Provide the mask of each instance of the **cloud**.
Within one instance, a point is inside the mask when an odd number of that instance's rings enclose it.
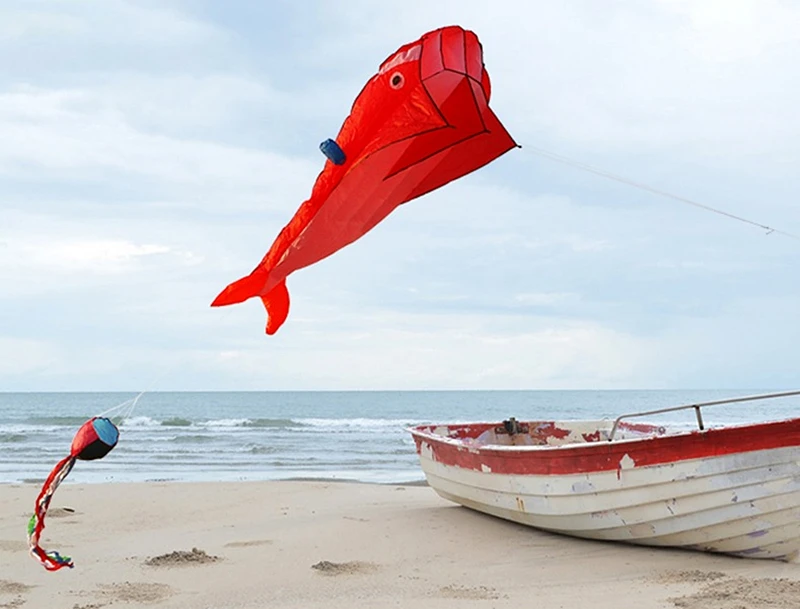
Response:
[[[313,179],[314,170],[309,162],[262,150],[251,149],[196,139],[172,137],[158,133],[149,133],[135,127],[114,107],[103,107],[91,92],[76,90],[43,90],[24,87],[0,95],[0,174],[40,181],[43,169],[52,178],[74,182],[120,180],[122,176],[160,182],[169,193],[171,188],[183,193],[213,192],[230,195],[226,207],[235,207],[237,203],[250,206],[256,193],[261,206],[286,198],[286,192],[296,190]],[[205,200],[195,198],[195,204],[202,204]]]
[[[317,61],[332,57],[362,66],[360,57],[381,56],[389,41],[399,44],[443,23],[458,22],[477,31],[484,45],[486,63],[493,80],[493,104],[520,142],[567,152],[580,151],[584,157],[607,159],[609,154],[677,154],[696,163],[726,165],[746,159],[751,163],[781,165],[785,175],[797,159],[795,141],[800,121],[794,109],[800,102],[800,87],[791,79],[793,62],[800,47],[800,8],[788,2],[751,0],[737,2],[672,0],[645,3],[629,0],[602,7],[587,1],[552,3],[506,2],[506,10],[491,11],[479,2],[404,3],[403,10],[390,11],[363,0],[322,10],[333,23],[318,40]],[[336,33],[353,29],[360,34],[343,38]]]
[[[576,301],[581,297],[577,294],[571,293],[522,293],[516,295],[514,300],[522,305],[541,306],[553,306]]]
[[[31,377],[35,379],[40,374],[63,360],[64,355],[56,345],[43,341],[20,338],[0,337],[0,379],[4,379],[8,385],[12,384],[21,377]]]
[[[0,298],[5,301],[37,294],[57,297],[60,293],[80,287],[85,288],[97,283],[107,287],[109,281],[132,282],[137,274],[144,273],[163,275],[180,267],[184,272],[193,266],[204,264],[204,255],[195,249],[199,244],[187,240],[177,231],[165,231],[159,235],[154,233],[145,222],[114,223],[95,219],[88,224],[83,218],[64,218],[35,214],[6,213],[2,236],[4,245],[0,249],[0,279],[5,287]]]
[[[225,30],[164,5],[122,0],[90,0],[80,3],[49,1],[0,5],[0,50],[5,57],[14,56],[15,60],[4,71],[5,78],[38,78],[45,74],[55,77],[63,77],[81,70],[119,69],[123,63],[129,67],[169,69],[178,65],[182,71],[215,63],[215,56],[197,52],[208,46],[216,46],[217,58],[224,60],[227,34]],[[187,63],[193,56],[195,62]]]
[[[146,244],[141,245],[119,240],[102,240],[98,241],[66,241],[44,244],[30,243],[21,247],[22,255],[35,265],[51,264],[59,268],[72,272],[120,273],[126,271],[135,260],[147,256],[170,253],[170,248],[162,245]]]
[[[748,294],[739,297],[717,315],[703,318],[690,315],[673,317],[668,328],[663,329],[659,342],[660,356],[663,362],[663,377],[667,383],[680,383],[684,386],[792,387],[797,384],[797,367],[793,354],[800,339],[800,327],[795,321],[800,300],[795,292],[779,295]]]
[[[800,232],[796,180],[799,88],[792,79],[800,39],[797,8],[792,3],[661,0],[646,4],[628,0],[607,6],[584,0],[555,3],[505,2],[501,11],[468,1],[387,5],[371,2],[231,5],[96,0],[82,3],[42,2],[0,6],[0,53],[15,60],[0,77],[0,280],[3,284],[2,381],[8,389],[136,389],[173,368],[161,388],[234,389],[536,387],[562,388],[790,385],[796,303],[795,242],[538,157],[530,148],[543,147],[786,230]],[[475,173],[398,209],[363,239],[288,279],[293,304],[288,322],[275,337],[263,336],[265,314],[259,301],[213,310],[208,304],[225,285],[250,271],[309,192],[323,161],[316,144],[335,134],[359,89],[386,56],[427,29],[458,22],[480,34],[493,84],[492,106],[523,147]]]
[[[142,3],[119,0],[92,0],[78,4],[67,2],[27,2],[25,7],[4,5],[2,13],[3,18],[0,40],[29,40],[33,38],[58,36],[66,42],[80,42],[93,43],[99,40],[110,42],[145,42],[148,46],[165,43],[176,46],[205,41],[221,32],[213,26],[190,18],[184,13],[178,13],[163,5],[157,9],[149,7]]]
[[[548,318],[515,318],[513,324],[504,315],[434,314],[415,313],[400,315],[389,311],[367,310],[355,315],[336,315],[331,319],[312,318],[299,312],[295,317],[293,328],[266,350],[256,344],[218,352],[214,361],[236,385],[254,389],[295,387],[300,383],[336,389],[402,388],[411,385],[417,388],[481,388],[491,384],[509,388],[554,387],[598,388],[634,383],[646,370],[647,352],[646,343],[590,322],[554,321]],[[311,339],[316,345],[314,353],[307,352],[301,345]],[[358,381],[354,380],[352,370],[358,370]]]

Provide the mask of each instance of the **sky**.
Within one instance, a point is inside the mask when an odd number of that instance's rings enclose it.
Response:
[[[790,233],[800,234],[800,79],[800,4],[773,0],[522,0],[379,3],[374,1],[12,0],[0,4],[0,391],[451,389],[580,389],[799,388],[800,242],[538,156],[535,150],[549,151]],[[361,240],[287,279],[293,305],[286,323],[273,337],[264,334],[265,314],[258,299],[222,309],[208,306],[223,287],[251,271],[305,198],[324,163],[318,143],[336,135],[356,95],[386,57],[428,31],[452,23],[477,32],[492,82],[492,108],[520,146],[482,169],[400,208]]]

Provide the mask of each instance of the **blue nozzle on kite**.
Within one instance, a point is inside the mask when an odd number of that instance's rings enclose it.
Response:
[[[105,417],[98,417],[93,419],[93,427],[99,439],[108,446],[115,447],[119,439],[119,429],[115,426],[111,420]]]
[[[336,165],[343,165],[346,160],[346,155],[339,145],[332,139],[327,139],[320,144],[320,149],[329,160]]]

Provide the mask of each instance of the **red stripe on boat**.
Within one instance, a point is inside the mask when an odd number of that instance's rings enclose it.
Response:
[[[800,418],[782,421],[694,431],[680,434],[631,440],[597,441],[559,446],[510,446],[498,449],[497,445],[463,444],[458,441],[477,436],[502,424],[438,425],[419,426],[411,430],[419,454],[423,441],[431,447],[435,461],[447,465],[478,471],[490,470],[495,474],[522,475],[564,475],[617,470],[626,456],[638,467],[762,450],[800,446]],[[432,433],[439,427],[448,428],[454,435],[450,438]],[[658,427],[643,424],[627,425],[631,427],[654,429]],[[532,427],[545,423],[530,423]],[[560,429],[553,424],[551,431]]]

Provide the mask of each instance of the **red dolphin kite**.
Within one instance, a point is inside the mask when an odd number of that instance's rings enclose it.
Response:
[[[211,306],[236,304],[259,295],[268,314],[266,333],[273,335],[286,320],[290,304],[285,279],[293,272],[324,259],[364,235],[400,205],[440,187],[483,166],[517,146],[488,105],[491,84],[483,63],[482,47],[475,33],[453,25],[424,34],[418,41],[405,45],[383,62],[357,98],[335,141],[328,140],[319,146],[329,159],[316,181],[310,198],[301,205],[287,226],[283,228],[265,257],[251,274],[229,285],[217,297]]]

